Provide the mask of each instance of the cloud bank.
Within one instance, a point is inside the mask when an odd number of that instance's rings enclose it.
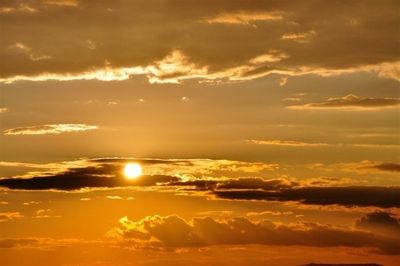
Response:
[[[40,81],[53,79],[60,80],[93,79],[108,81],[129,79],[132,75],[146,75],[150,82],[181,82],[186,79],[229,80],[247,80],[261,77],[274,73],[288,75],[318,74],[322,76],[343,74],[364,71],[375,73],[382,77],[399,80],[399,58],[397,38],[399,19],[397,1],[363,1],[362,9],[357,1],[327,3],[323,1],[304,2],[299,5],[286,1],[247,0],[210,2],[206,5],[197,1],[136,1],[118,0],[110,2],[86,1],[22,1],[0,3],[0,22],[2,26],[2,40],[0,47],[1,69],[0,80],[7,83],[22,80]],[[258,60],[262,58],[270,58],[271,53],[285,54],[277,60]]]
[[[312,223],[300,223],[288,225],[278,225],[268,220],[263,220],[259,222],[253,222],[245,218],[240,217],[222,221],[218,221],[208,217],[194,218],[190,223],[177,216],[163,216],[154,215],[135,222],[131,221],[125,216],[119,220],[120,226],[108,231],[107,236],[124,241],[124,245],[132,246],[136,248],[171,249],[186,247],[199,247],[217,245],[246,245],[250,244],[267,245],[291,245],[321,247],[335,247],[339,246],[372,248],[376,252],[395,255],[400,253],[399,238],[376,235],[369,232]]]
[[[256,175],[264,171],[269,172],[279,166],[265,164],[223,160],[193,159],[140,159],[118,158],[99,158],[97,159],[86,159],[58,164],[45,164],[42,171],[29,172],[21,176],[0,178],[0,186],[9,189],[36,190],[51,190],[68,191],[86,189],[101,189],[110,188],[133,187],[137,189],[150,187],[159,191],[170,191],[198,194],[216,200],[242,200],[292,202],[297,202],[302,204],[326,206],[331,205],[339,205],[347,207],[359,206],[357,207],[400,208],[400,187],[370,186],[346,186],[326,178],[322,183],[320,179],[308,181],[295,181],[289,178],[263,178]],[[123,168],[127,162],[134,161],[140,163],[144,170],[143,175],[137,179],[129,180],[123,176]],[[16,164],[29,167],[40,168],[35,164]],[[17,165],[14,163],[3,163],[3,167],[11,167]],[[364,168],[376,165],[368,163]],[[358,171],[364,171],[358,166]]]

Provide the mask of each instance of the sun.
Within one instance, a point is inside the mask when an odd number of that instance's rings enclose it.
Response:
[[[138,163],[127,163],[124,168],[124,175],[129,179],[134,179],[142,175],[142,169],[140,164]]]

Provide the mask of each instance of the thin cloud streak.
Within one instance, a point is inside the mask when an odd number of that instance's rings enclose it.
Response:
[[[33,126],[25,127],[21,127],[4,130],[3,133],[5,135],[37,135],[54,134],[58,134],[72,132],[79,132],[98,129],[98,127],[93,125],[81,124],[50,124],[46,125]]]
[[[395,108],[400,106],[400,98],[384,98],[362,97],[356,95],[350,94],[343,97],[336,97],[330,98],[325,101],[316,103],[310,103],[302,105],[293,105],[288,107],[289,109],[298,110],[316,109],[319,110],[350,110],[358,111],[379,110],[389,108]]]

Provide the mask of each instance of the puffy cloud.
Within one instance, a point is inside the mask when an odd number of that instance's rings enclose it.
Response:
[[[204,4],[193,0],[176,3],[172,1],[158,3],[158,0],[136,2],[121,0],[109,2],[64,0],[60,1],[36,1],[3,2],[0,7],[0,22],[2,26],[2,41],[0,45],[1,69],[0,81],[11,82],[22,79],[35,81],[52,79],[61,80],[87,79],[110,80],[124,80],[133,75],[146,75],[151,82],[179,82],[186,79],[218,80],[222,79],[239,80],[253,79],[274,73],[289,75],[315,74],[324,76],[366,71],[375,73],[386,78],[399,79],[399,62],[397,36],[398,15],[396,11],[398,3],[392,0],[363,2],[363,9],[358,2],[345,3],[320,1],[306,2],[296,5],[286,1],[270,1],[262,0],[250,1],[240,0],[234,2],[226,0]],[[270,51],[279,51],[287,56],[276,60],[263,56]],[[9,48],[18,43],[30,49],[17,51]],[[254,62],[255,58],[269,59]]]
[[[386,108],[392,108],[400,106],[400,98],[373,98],[361,97],[351,94],[343,97],[330,98],[324,102],[314,103],[310,103],[302,105],[297,105],[289,106],[289,109],[301,110],[304,109],[333,109],[356,110],[374,110]]]
[[[171,249],[186,247],[196,247],[216,245],[244,245],[248,244],[271,245],[295,245],[304,246],[327,247],[345,246],[348,247],[367,247],[376,249],[379,252],[389,254],[399,254],[399,239],[371,234],[366,232],[312,223],[300,223],[289,225],[277,225],[268,220],[264,220],[259,222],[253,222],[245,218],[235,218],[219,221],[213,219],[209,217],[195,218],[189,223],[177,216],[169,216],[163,217],[156,215],[154,216],[148,216],[141,220],[136,222],[132,222],[126,217],[120,218],[120,226],[109,231],[107,235],[125,241],[125,245],[129,245],[139,248],[154,248]]]
[[[54,134],[58,134],[70,132],[77,132],[98,129],[98,127],[93,125],[79,124],[50,124],[48,125],[44,125],[24,127],[20,127],[9,129],[4,130],[3,133],[5,135],[35,135]]]

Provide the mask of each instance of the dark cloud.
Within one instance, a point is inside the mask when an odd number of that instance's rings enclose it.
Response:
[[[369,168],[372,168],[384,171],[400,172],[400,164],[396,163],[383,163],[381,164],[377,164]]]
[[[230,189],[253,189],[272,190],[276,190],[281,189],[288,188],[299,185],[299,183],[285,180],[281,179],[272,179],[252,178],[240,178],[236,179],[223,181],[218,184],[217,189],[223,190]]]
[[[390,213],[386,212],[376,212],[372,213],[369,213],[355,222],[355,227],[377,233],[388,234],[386,235],[396,236],[400,238],[400,220]]]
[[[396,107],[400,105],[400,98],[374,98],[360,97],[355,95],[349,94],[349,95],[342,97],[329,98],[329,99],[323,102],[315,103],[310,103],[302,105],[296,105],[288,107],[294,109],[359,109],[357,110],[364,109],[379,109],[391,107]]]
[[[213,78],[250,79],[272,73],[294,75],[312,73],[323,75],[351,72],[357,70],[374,71],[383,76],[397,78],[396,64],[399,60],[397,37],[399,20],[398,11],[398,1],[387,0],[377,1],[307,1],[298,4],[291,1],[241,0],[233,2],[229,0],[215,1],[163,1],[159,0],[133,1],[122,0],[110,1],[62,1],[74,4],[51,4],[47,1],[2,1],[0,7],[0,22],[2,26],[2,41],[0,45],[1,71],[0,78],[6,81],[28,78],[51,79],[125,79],[134,74],[145,74],[153,82],[177,81],[187,78]],[[172,63],[168,70],[159,63],[161,59]]]
[[[400,207],[400,187],[344,186],[332,186],[335,179],[314,181],[310,183],[290,180],[281,178],[241,177],[235,178],[221,178],[221,171],[253,171],[254,164],[234,161],[207,160],[203,159],[192,160],[137,159],[127,158],[100,158],[94,159],[75,161],[59,165],[57,169],[51,169],[41,172],[34,172],[29,176],[4,178],[0,179],[0,187],[11,189],[38,190],[78,190],[84,188],[110,188],[136,186],[140,187],[151,186],[156,186],[161,190],[167,190],[174,189],[178,191],[200,192],[215,196],[222,199],[239,200],[280,201],[285,202],[293,201],[305,204],[324,205],[361,206],[372,206],[384,208]],[[132,180],[126,179],[123,175],[124,164],[135,161],[143,165],[144,173],[141,177]],[[257,166],[257,171],[265,168]]]
[[[230,190],[212,191],[213,194],[220,198],[242,200],[257,200],[280,201],[298,201],[305,204],[327,205],[331,205],[335,204],[347,206],[373,206],[386,208],[393,207],[400,207],[400,187],[366,187],[307,187],[283,189],[279,191],[247,190]]]
[[[208,217],[200,218],[194,218],[190,224],[178,216],[169,216],[165,217],[155,216],[149,216],[142,220],[137,222],[130,222],[126,217],[120,219],[121,227],[110,231],[107,235],[114,236],[121,236],[131,244],[141,247],[171,248],[188,247],[208,246],[213,245],[242,245],[249,244],[272,245],[293,245],[323,247],[333,247],[337,246],[356,247],[368,247],[377,249],[379,252],[387,254],[399,254],[400,250],[399,239],[395,239],[382,236],[378,236],[367,232],[333,227],[332,226],[309,223],[299,223],[295,225],[277,225],[267,220],[259,222],[253,222],[245,218],[235,218],[221,222]]]
[[[60,190],[75,190],[83,188],[99,188],[103,187],[108,188],[130,186],[151,186],[163,183],[177,181],[177,177],[165,175],[144,175],[139,178],[132,180],[127,180],[122,173],[123,166],[116,164],[97,164],[99,165],[80,168],[73,168],[69,169],[64,172],[42,176],[37,176],[29,178],[6,178],[0,179],[0,186],[6,187],[10,189],[43,190],[51,189]]]

